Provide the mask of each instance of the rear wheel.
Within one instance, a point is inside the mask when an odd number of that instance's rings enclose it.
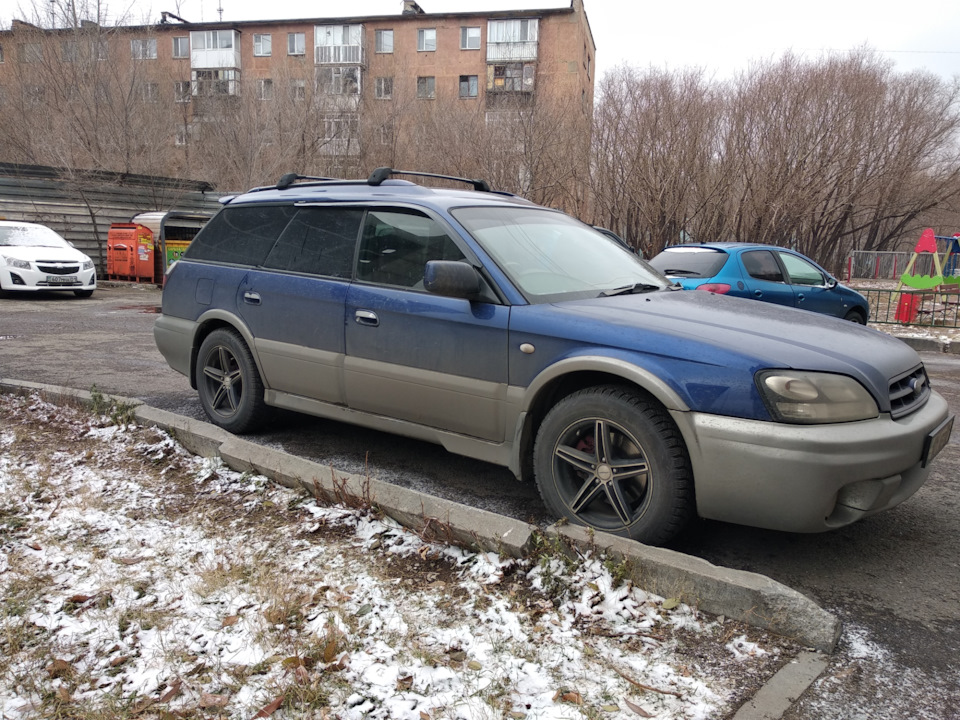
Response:
[[[249,349],[237,331],[222,328],[213,331],[205,338],[201,346],[197,362],[195,379],[201,403],[208,417],[217,425],[231,432],[242,433],[257,429],[265,420],[267,409],[263,399],[264,387]]]
[[[661,406],[631,390],[615,386],[603,386],[580,391],[565,398],[548,413],[538,433],[535,449],[535,471],[539,491],[549,510],[576,523],[650,544],[665,544],[682,529],[694,513],[693,477],[684,443],[673,421]]]

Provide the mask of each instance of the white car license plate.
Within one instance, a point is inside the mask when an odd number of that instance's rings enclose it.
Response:
[[[922,462],[922,467],[926,467],[947,444],[950,438],[953,426],[954,416],[951,416],[929,433],[925,441]]]
[[[53,284],[72,284],[76,282],[76,277],[71,275],[62,276],[58,275],[48,275],[46,279],[48,283]]]

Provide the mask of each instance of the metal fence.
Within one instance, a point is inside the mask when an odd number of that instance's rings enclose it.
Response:
[[[960,318],[957,313],[960,308],[960,288],[948,285],[945,289],[921,291],[904,288],[900,291],[888,289],[856,288],[868,300],[870,307],[870,324],[898,324],[933,327],[956,328],[960,327]]]
[[[854,251],[847,262],[846,272],[848,280],[857,278],[862,279],[899,279],[906,269],[914,252],[872,251]],[[932,253],[921,253],[917,257],[910,274],[923,275],[932,275],[934,271],[933,258]]]

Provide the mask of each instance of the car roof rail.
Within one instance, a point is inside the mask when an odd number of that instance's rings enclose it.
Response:
[[[441,174],[414,171],[398,170],[388,167],[381,167],[374,170],[368,178],[367,183],[372,186],[378,186],[393,175],[406,175],[455,181],[465,183],[473,186],[474,190],[484,192],[492,192],[490,185],[487,181],[480,179],[471,179]]]

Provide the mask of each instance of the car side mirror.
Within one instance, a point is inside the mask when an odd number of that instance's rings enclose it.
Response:
[[[431,293],[451,297],[470,299],[476,299],[482,292],[482,283],[478,271],[472,266],[462,261],[453,261],[435,260],[426,262],[424,277],[424,288]]]
[[[831,289],[835,288],[838,284],[838,280],[832,276],[828,276],[826,283],[827,288]]]

